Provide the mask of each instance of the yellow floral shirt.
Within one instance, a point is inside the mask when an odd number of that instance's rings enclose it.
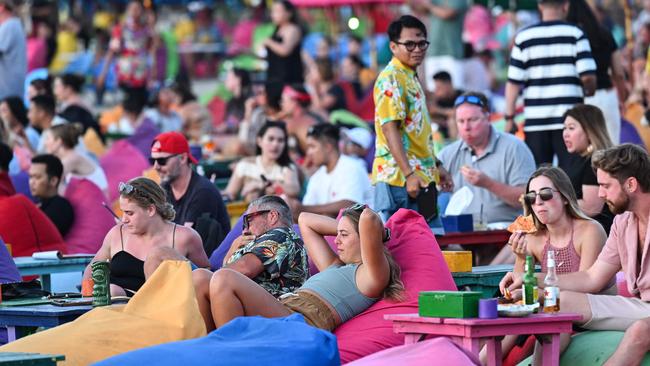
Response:
[[[432,181],[438,181],[434,153],[431,125],[425,101],[425,96],[414,70],[404,65],[398,59],[394,58],[379,75],[374,86],[375,118],[375,130],[377,135],[375,156],[372,172],[372,183],[383,182],[393,186],[405,186],[405,180],[404,175],[390,151],[381,126],[391,121],[398,121],[404,147],[410,167],[428,184]]]

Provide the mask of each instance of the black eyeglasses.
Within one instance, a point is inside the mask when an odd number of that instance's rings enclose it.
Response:
[[[464,103],[467,103],[475,105],[480,107],[484,109],[486,108],[486,106],[482,100],[478,96],[472,95],[462,95],[458,97],[457,97],[454,103],[454,107],[458,107],[460,105]]]
[[[166,157],[162,157],[156,158],[151,157],[150,156],[149,161],[151,165],[155,165],[155,163],[158,163],[159,166],[163,166],[166,165],[166,164],[169,159],[181,155],[179,154],[175,154]]]
[[[535,202],[538,195],[542,201],[548,201],[552,199],[553,197],[554,192],[558,192],[558,191],[551,188],[543,188],[538,191],[540,192],[530,191],[524,195],[524,199],[528,205],[533,205]]]
[[[408,41],[404,42],[394,41],[394,43],[405,46],[406,50],[410,52],[414,51],[416,47],[423,51],[427,49],[430,43],[431,42],[425,41],[427,40],[423,40],[418,42],[412,41]]]
[[[128,183],[120,182],[118,186],[118,192],[121,194],[127,195],[130,194],[136,190],[136,188],[132,185]]]
[[[271,210],[261,210],[259,211],[258,211],[246,214],[243,217],[243,231],[247,231],[250,225],[250,222],[256,217],[271,212]]]

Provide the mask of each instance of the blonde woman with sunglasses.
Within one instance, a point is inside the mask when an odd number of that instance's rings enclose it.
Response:
[[[585,270],[592,266],[604,245],[607,238],[604,230],[600,224],[583,213],[578,204],[574,190],[567,174],[561,168],[542,166],[534,172],[527,183],[524,198],[524,213],[532,215],[537,232],[529,234],[519,231],[514,232],[510,237],[508,243],[516,257],[513,271],[506,274],[499,284],[501,293],[510,292],[515,300],[521,298],[521,289],[526,255],[532,255],[541,266],[541,273],[537,273],[538,282],[543,282],[547,268],[547,251],[554,251],[557,273],[562,274]],[[505,356],[516,340],[516,336],[506,336],[501,344]]]
[[[153,253],[161,249],[171,249],[192,262],[197,267],[209,267],[209,262],[203,247],[201,239],[197,232],[190,228],[178,225],[172,222],[175,212],[172,206],[167,202],[165,192],[158,184],[147,178],[141,177],[133,179],[126,183],[120,182],[119,187],[119,204],[123,214],[120,220],[107,234],[101,247],[92,261],[109,261],[111,270],[110,277],[110,290],[112,296],[133,296],[145,282],[145,260]],[[91,278],[90,264],[84,272],[83,280]]]

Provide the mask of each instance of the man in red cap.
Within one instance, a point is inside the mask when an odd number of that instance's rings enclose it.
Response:
[[[206,216],[218,222],[221,229],[217,244],[230,230],[230,220],[220,194],[215,185],[206,178],[197,174],[192,169],[191,165],[199,162],[191,155],[187,139],[180,132],[166,132],[158,135],[154,140],[152,145],[150,162],[161,178],[161,185],[166,191],[168,200],[173,206],[176,212],[174,220],[177,224],[193,227],[198,231],[205,243],[207,235],[198,226],[200,218],[205,220]]]

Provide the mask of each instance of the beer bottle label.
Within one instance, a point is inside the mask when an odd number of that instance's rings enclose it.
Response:
[[[549,307],[556,306],[558,297],[559,289],[558,287],[546,287],[544,290],[544,307]]]

